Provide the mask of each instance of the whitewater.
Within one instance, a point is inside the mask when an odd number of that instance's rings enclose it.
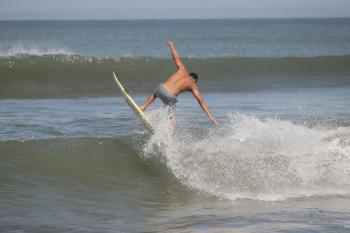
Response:
[[[252,199],[268,201],[284,200],[288,198],[298,198],[315,196],[350,195],[350,169],[348,165],[350,161],[350,127],[331,128],[318,126],[311,127],[296,124],[285,120],[269,119],[261,120],[255,117],[237,113],[229,116],[224,122],[220,129],[211,129],[205,136],[181,131],[174,135],[167,125],[169,124],[168,118],[163,116],[162,122],[158,118],[158,131],[149,140],[142,151],[147,158],[161,154],[165,163],[174,174],[184,185],[215,196],[232,200],[243,199]]]

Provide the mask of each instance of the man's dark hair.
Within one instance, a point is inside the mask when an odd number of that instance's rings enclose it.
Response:
[[[196,73],[192,72],[189,74],[194,80],[196,84],[198,80],[198,75]]]

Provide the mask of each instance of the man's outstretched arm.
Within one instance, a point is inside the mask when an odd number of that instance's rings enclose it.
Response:
[[[208,116],[212,123],[216,125],[217,126],[219,126],[216,119],[210,112],[207,105],[202,96],[196,84],[193,84],[192,88],[192,92],[194,96],[197,100],[199,104],[203,110]]]
[[[185,67],[182,62],[178,53],[172,41],[168,40],[167,43],[170,48],[171,48],[171,52],[175,63],[178,69],[185,69]]]

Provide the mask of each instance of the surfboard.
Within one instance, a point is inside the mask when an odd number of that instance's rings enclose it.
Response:
[[[126,102],[135,113],[137,117],[141,120],[147,130],[152,134],[154,134],[154,128],[152,124],[149,119],[148,119],[144,113],[139,107],[133,99],[126,91],[117,77],[113,71],[113,76],[117,87],[124,98]]]

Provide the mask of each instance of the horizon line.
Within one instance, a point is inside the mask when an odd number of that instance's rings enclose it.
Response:
[[[315,16],[311,16],[307,17],[240,17],[236,18],[232,17],[226,17],[218,18],[220,17],[204,18],[185,18],[187,17],[181,18],[117,18],[113,19],[112,17],[111,19],[105,18],[107,19],[99,18],[86,18],[78,19],[80,18],[74,19],[58,19],[60,18],[54,19],[0,19],[0,21],[142,21],[163,20],[167,20],[171,21],[180,20],[260,20],[258,19],[263,20],[268,19],[266,20],[277,19],[275,20],[282,19],[292,19],[290,20],[296,19],[294,20],[303,19],[350,19],[350,16],[321,16],[323,17]]]

